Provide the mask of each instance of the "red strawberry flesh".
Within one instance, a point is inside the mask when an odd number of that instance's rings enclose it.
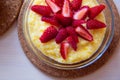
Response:
[[[79,35],[80,36],[85,39],[89,41],[92,41],[93,40],[93,36],[89,33],[87,29],[86,30],[83,26],[80,26],[76,27],[75,31],[76,29],[76,31]]]
[[[54,16],[48,16],[50,17],[43,16],[41,19],[41,20],[51,24],[57,26],[59,26],[59,24]]]
[[[58,44],[65,40],[68,36],[68,34],[65,28],[61,28],[63,29],[60,29],[55,39],[56,43],[58,43]]]
[[[73,0],[71,3],[73,11],[74,10],[78,10],[80,7],[82,3],[82,0]]]
[[[66,59],[67,57],[69,47],[69,43],[65,42],[62,42],[60,46],[60,52],[63,59]]]
[[[96,20],[90,20],[88,21],[87,22],[87,28],[90,29],[99,29],[107,27],[106,26],[103,22]]]
[[[74,20],[72,24],[75,28],[76,27],[86,23],[86,21],[84,20]]]
[[[80,10],[79,10],[76,12],[75,13],[73,16],[74,20],[80,20],[85,18],[88,13],[89,9],[89,7],[87,6],[82,7]]]
[[[64,6],[63,5],[64,0],[54,0],[55,3],[60,7]]]
[[[71,26],[67,27],[66,26],[67,34],[68,32],[69,36],[72,36],[75,42],[78,43],[79,42],[77,34],[75,31],[75,29]]]
[[[46,2],[53,12],[56,13],[61,10],[59,6],[55,4],[52,0],[46,0]]]
[[[42,35],[41,34],[40,41],[43,43],[45,43],[51,40],[56,37],[57,33],[58,33],[57,29],[52,26],[51,26],[47,28]]]
[[[72,48],[76,51],[77,49],[77,43],[76,42],[72,36],[69,36],[67,39],[68,42]]]
[[[105,9],[105,5],[102,4],[91,8],[90,7],[89,14],[89,18],[92,19],[96,17],[98,15]]]
[[[49,16],[52,12],[50,8],[49,7],[49,6],[36,5],[35,5],[31,7],[31,10],[37,13],[38,14],[45,16]]]
[[[65,27],[71,25],[72,23],[72,18],[70,17],[65,17],[61,14],[56,14],[55,16],[58,21],[61,25]]]

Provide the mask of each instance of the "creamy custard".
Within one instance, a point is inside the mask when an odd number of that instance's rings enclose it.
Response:
[[[68,53],[67,59],[65,60],[61,57],[60,52],[60,45],[56,43],[54,39],[46,43],[41,43],[39,39],[40,37],[43,33],[45,29],[51,25],[51,24],[41,21],[41,16],[37,14],[30,10],[28,17],[28,28],[31,40],[36,47],[45,55],[49,57],[58,62],[63,63],[70,64],[78,62],[80,62],[89,58],[97,51],[103,40],[106,30],[106,28],[99,29],[95,30],[90,30],[90,32],[93,36],[93,39],[95,39],[91,42],[85,40],[79,37],[79,43],[77,45],[77,51],[75,51],[71,48],[69,48]],[[92,7],[98,5],[97,1],[95,0],[83,0],[82,6],[89,5],[87,6]],[[34,0],[33,5],[46,5],[45,1],[43,0]],[[103,13],[99,14],[96,18],[96,19],[105,23],[105,18]]]

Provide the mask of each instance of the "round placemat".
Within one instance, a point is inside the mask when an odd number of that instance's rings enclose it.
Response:
[[[24,51],[24,52],[29,59],[37,68],[46,73],[53,76],[58,77],[74,78],[77,77],[84,76],[91,73],[95,71],[101,67],[111,58],[112,54],[114,54],[114,52],[120,40],[119,41],[120,37],[119,39],[120,35],[120,26],[119,28],[120,23],[120,19],[119,14],[112,0],[109,0],[111,5],[113,6],[111,6],[113,9],[115,20],[115,30],[114,37],[111,44],[108,49],[105,53],[101,58],[91,65],[82,69],[74,70],[62,70],[51,67],[50,66],[43,63],[38,59],[36,55],[32,53],[28,46],[27,46],[23,35],[21,22],[19,22],[23,19],[20,16],[24,15],[23,14],[23,13],[20,14],[19,18],[18,29],[18,33],[19,39],[21,43],[22,47]],[[25,3],[23,6],[24,9],[25,5]]]

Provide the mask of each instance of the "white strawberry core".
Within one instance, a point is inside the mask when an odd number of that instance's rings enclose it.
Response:
[[[67,43],[66,42],[64,47],[65,51],[65,54],[68,52],[69,44]]]
[[[75,15],[73,17],[74,19],[79,20],[83,18],[88,10],[87,8],[83,8],[83,9],[75,13]]]
[[[70,13],[71,13],[69,4],[70,3],[66,0],[64,2],[62,13],[64,17],[70,17]]]
[[[55,14],[56,12],[60,11],[60,7],[58,7],[55,3],[50,0],[46,0],[47,3]]]

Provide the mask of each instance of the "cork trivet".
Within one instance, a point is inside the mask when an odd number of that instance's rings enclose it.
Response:
[[[120,23],[120,19],[119,14],[112,0],[109,0],[109,1],[112,6],[111,6],[113,10],[115,19],[115,23],[114,27],[115,25],[115,30],[114,37],[111,44],[108,49],[102,57],[97,61],[91,65],[85,68],[76,70],[60,70],[49,66],[45,64],[40,61],[39,60],[34,53],[33,55],[32,52],[31,53],[28,47],[26,44],[25,40],[23,36],[22,29],[22,25],[20,21],[22,20],[22,17],[19,17],[18,33],[19,38],[23,49],[26,55],[29,59],[37,68],[46,73],[49,75],[51,75],[57,77],[61,77],[72,78],[84,76],[88,74],[92,73],[100,68],[110,59],[111,59],[111,57],[114,53],[115,49],[116,49],[119,42],[120,32],[120,26],[119,28]],[[22,13],[21,12],[20,16],[24,15]],[[23,7],[24,9],[25,5],[25,3]]]
[[[20,10],[20,8],[22,4],[23,0],[0,0],[0,35],[2,35],[10,28],[17,17]]]

